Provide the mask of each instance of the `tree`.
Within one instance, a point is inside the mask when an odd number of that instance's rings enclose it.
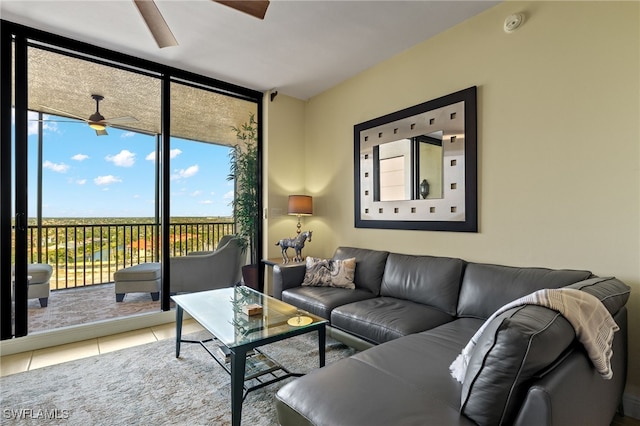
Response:
[[[235,180],[235,193],[232,203],[236,224],[236,233],[240,237],[243,250],[249,249],[251,264],[256,264],[258,260],[258,231],[260,216],[258,201],[259,180],[258,171],[258,155],[257,138],[258,124],[255,120],[255,115],[250,113],[249,120],[240,127],[231,127],[236,134],[238,142],[230,152],[230,172],[226,180]]]

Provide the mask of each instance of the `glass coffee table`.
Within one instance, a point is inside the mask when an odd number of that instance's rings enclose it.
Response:
[[[301,310],[291,305],[244,286],[233,287],[173,296],[171,298],[176,304],[176,358],[180,355],[181,343],[198,343],[231,375],[231,399],[232,425],[240,425],[243,400],[247,393],[292,376],[301,376],[302,374],[291,372],[256,348],[264,345],[314,331],[318,331],[319,367],[325,366],[326,320]],[[182,324],[185,311],[205,329],[215,338],[199,341],[182,339]],[[259,383],[254,386],[248,387],[245,382],[254,379]],[[218,347],[212,349],[211,344]]]

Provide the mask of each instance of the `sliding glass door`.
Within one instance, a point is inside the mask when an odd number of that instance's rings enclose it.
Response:
[[[261,93],[91,46],[2,21],[0,100],[2,119],[0,146],[0,262],[0,284],[2,312],[2,340],[30,333],[144,312],[143,305],[152,311],[169,310],[169,256],[182,256],[191,251],[213,249],[223,235],[236,232],[230,202],[233,197],[233,182],[227,182],[230,147],[236,143],[232,127],[241,125],[251,113],[261,115]],[[153,302],[147,292],[126,294],[123,302],[116,302],[113,285],[115,271],[150,262],[161,263],[162,285],[160,301]],[[40,264],[50,269],[48,306],[30,292]],[[62,303],[77,297],[83,312]]]

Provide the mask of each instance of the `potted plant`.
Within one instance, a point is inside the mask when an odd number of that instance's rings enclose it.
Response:
[[[259,290],[258,267],[258,232],[260,217],[260,212],[258,202],[258,193],[259,187],[257,137],[258,126],[254,114],[250,114],[249,121],[238,127],[232,127],[238,141],[230,153],[230,172],[227,179],[235,181],[235,195],[231,204],[234,209],[236,228],[236,235],[240,238],[243,251],[249,250],[250,264],[243,267],[242,272],[245,285]]]

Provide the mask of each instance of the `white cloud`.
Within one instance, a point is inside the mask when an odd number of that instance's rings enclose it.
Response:
[[[87,184],[86,183],[86,179],[78,179],[77,181],[76,179],[76,184],[81,185]]]
[[[134,132],[129,131],[124,133],[119,137],[123,138],[127,138],[135,136],[135,132]]]
[[[99,176],[94,179],[94,183],[97,185],[107,185],[115,183],[122,182],[122,180],[112,175],[108,175],[104,176]]]
[[[179,179],[188,178],[193,176],[197,174],[199,170],[199,166],[198,165],[194,165],[184,169],[180,169],[175,171],[171,178],[172,180]]]
[[[180,155],[182,152],[181,150],[176,148],[177,149],[174,149],[170,150],[170,159],[173,159]],[[145,160],[150,161],[155,161],[156,151],[151,151],[145,158]]]
[[[27,129],[28,135],[38,135],[38,113],[34,111],[27,111]],[[53,122],[49,121],[42,121],[42,131],[49,130],[53,132],[58,132],[58,123]],[[16,125],[16,112],[15,108],[11,108],[11,125]],[[42,120],[49,120],[50,116],[47,114],[42,114]]]
[[[135,161],[135,154],[127,150],[122,150],[121,152],[115,155],[107,155],[105,158],[106,161],[114,162],[114,165],[121,167],[130,167],[134,165]]]
[[[28,111],[28,117],[27,115],[28,123],[28,135],[37,135],[38,131],[39,123],[38,124],[39,117],[37,112],[32,111]],[[42,126],[43,132],[45,131],[58,132],[57,122],[43,121]],[[15,111],[12,107],[12,124],[15,124]],[[43,120],[49,120],[50,116],[46,114],[43,114]]]
[[[80,161],[83,161],[91,157],[87,156],[89,155],[83,154],[77,154],[71,157],[72,160]]]
[[[230,200],[234,199],[234,191],[229,191],[222,197],[225,199],[230,199]]]
[[[192,192],[189,195],[193,197],[194,197],[198,196],[202,194],[202,191],[200,190],[196,190]]]
[[[203,200],[198,203],[200,204],[205,204],[207,205],[212,204],[214,203],[210,200]]]
[[[63,163],[54,163],[48,160],[45,160],[43,164],[43,168],[51,170],[55,172],[61,173],[65,173],[69,170],[69,166]]]

